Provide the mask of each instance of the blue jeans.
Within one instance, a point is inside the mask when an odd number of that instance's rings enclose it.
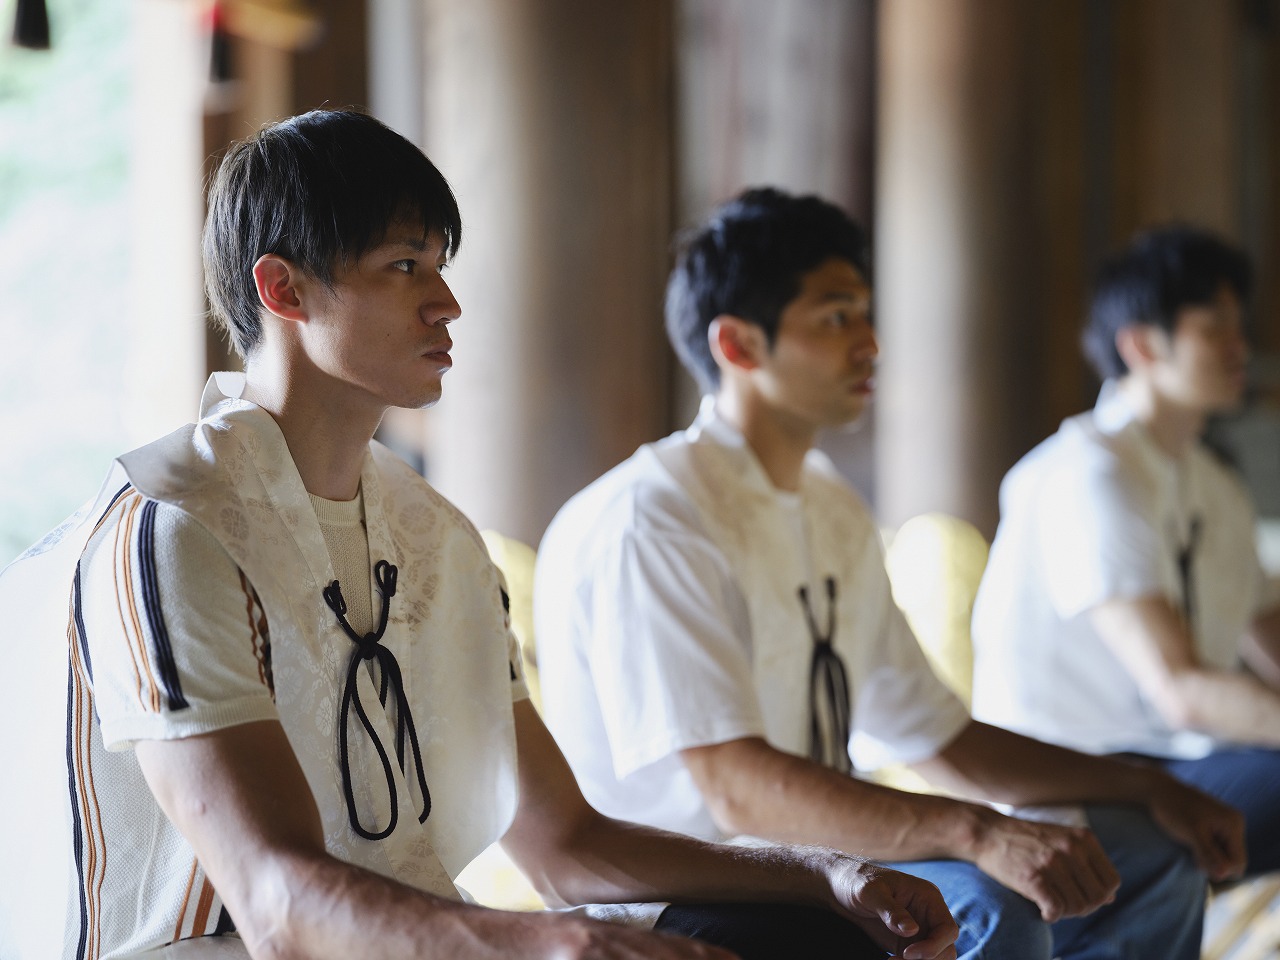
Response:
[[[1206,879],[1195,866],[1190,853],[1162,833],[1143,812],[1120,806],[1088,806],[1088,821],[1123,880],[1115,901],[1084,917],[1062,920],[1050,925],[1041,919],[1038,908],[1028,900],[998,883],[970,863],[952,860],[894,863],[895,868],[929,880],[939,887],[961,929],[957,945],[958,960],[1195,960],[1200,954]]]
[[[1280,750],[1262,749],[1233,749],[1220,751],[1198,760],[1155,760],[1170,774],[1240,810],[1246,817],[1247,875],[1252,876],[1280,870]]]

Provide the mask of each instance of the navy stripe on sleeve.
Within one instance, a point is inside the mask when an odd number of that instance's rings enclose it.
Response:
[[[81,565],[77,562],[73,582],[73,610],[76,639],[80,649],[90,683],[93,683],[93,670],[83,617],[81,583]]]
[[[75,761],[75,693],[74,666],[68,661],[67,703],[66,754],[70,800],[72,815],[73,849],[79,897],[79,930],[76,960],[84,960],[87,946],[88,929],[84,856],[84,838],[77,792],[77,777]]]
[[[181,688],[169,638],[161,609],[155,560],[154,540],[155,515],[158,505],[155,500],[149,500],[143,505],[138,541],[138,557],[145,612],[154,645],[154,652],[170,710],[178,711],[189,707]]]
[[[116,503],[131,487],[131,483],[126,483],[113,496],[101,516],[104,517],[109,513]]]

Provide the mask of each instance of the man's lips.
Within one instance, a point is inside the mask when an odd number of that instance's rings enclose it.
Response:
[[[433,360],[451,365],[452,361],[450,353],[453,345],[451,341],[446,342],[435,346],[423,353],[424,357],[429,358]]]
[[[875,382],[874,375],[870,374],[854,380],[851,385],[852,391],[864,394],[870,394],[874,392],[875,386]]]

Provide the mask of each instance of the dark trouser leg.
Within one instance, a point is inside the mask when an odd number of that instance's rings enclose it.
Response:
[[[879,960],[887,954],[853,923],[828,910],[797,905],[764,903],[671,905],[661,915],[655,928],[659,931],[694,938],[730,950],[745,960],[788,960],[801,957],[811,960]]]
[[[1087,806],[1090,826],[1122,879],[1115,901],[1084,917],[1062,920],[1054,924],[1055,955],[1067,960],[1198,960],[1200,950],[1207,879],[1196,868],[1190,853],[1166,836],[1143,811],[1119,806]]]
[[[1156,762],[1174,776],[1240,810],[1246,817],[1247,875],[1252,876],[1280,870],[1280,751],[1263,749],[1220,750],[1200,760],[1161,760]]]

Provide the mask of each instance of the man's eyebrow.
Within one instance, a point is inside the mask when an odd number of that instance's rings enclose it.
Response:
[[[848,303],[869,302],[871,298],[871,291],[865,287],[854,291],[829,291],[819,296],[819,303],[841,302]]]
[[[414,235],[406,235],[388,239],[389,245],[407,247],[417,252],[423,252],[427,249],[428,243],[425,237]]]

